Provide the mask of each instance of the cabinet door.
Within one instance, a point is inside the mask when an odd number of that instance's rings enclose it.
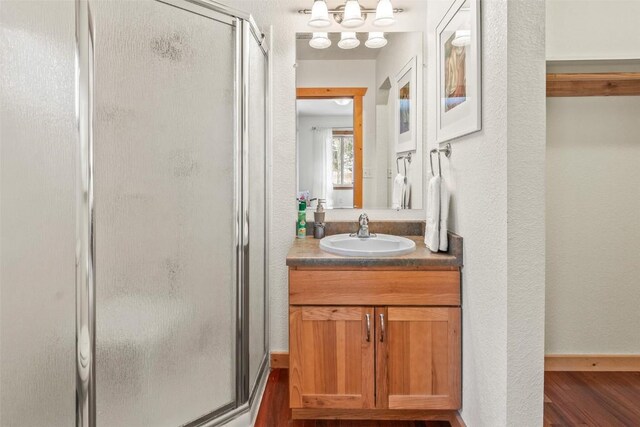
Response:
[[[374,407],[374,310],[370,307],[290,307],[290,408],[321,408],[358,409]]]
[[[377,373],[378,387],[377,407],[392,409],[459,409],[461,402],[460,372],[461,366],[460,319],[460,308],[418,307],[389,307],[376,309]]]

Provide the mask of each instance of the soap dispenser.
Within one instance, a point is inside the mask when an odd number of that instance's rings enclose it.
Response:
[[[325,212],[323,204],[327,202],[323,199],[318,199],[317,207],[314,213],[314,239],[321,239],[325,237]]]

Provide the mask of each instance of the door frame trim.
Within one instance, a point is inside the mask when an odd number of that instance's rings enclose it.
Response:
[[[296,99],[315,99],[344,98],[353,99],[354,110],[353,117],[354,151],[354,189],[353,204],[354,209],[359,209],[363,208],[363,97],[366,95],[368,88],[364,87],[307,87],[305,88],[297,88],[296,95]]]

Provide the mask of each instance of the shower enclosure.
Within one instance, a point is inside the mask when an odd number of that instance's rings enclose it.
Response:
[[[3,77],[2,134],[2,377],[0,425],[103,426],[195,426],[220,424],[249,409],[266,378],[268,363],[267,257],[268,237],[268,50],[264,35],[249,15],[209,0],[94,0],[23,2],[8,0],[3,15],[8,67]],[[31,184],[20,178],[37,170]]]

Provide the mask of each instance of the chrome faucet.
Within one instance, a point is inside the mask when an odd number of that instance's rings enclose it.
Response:
[[[361,214],[358,221],[359,223],[359,228],[356,235],[359,238],[370,238],[371,236],[369,229],[369,219],[367,213],[362,213],[364,214]]]

